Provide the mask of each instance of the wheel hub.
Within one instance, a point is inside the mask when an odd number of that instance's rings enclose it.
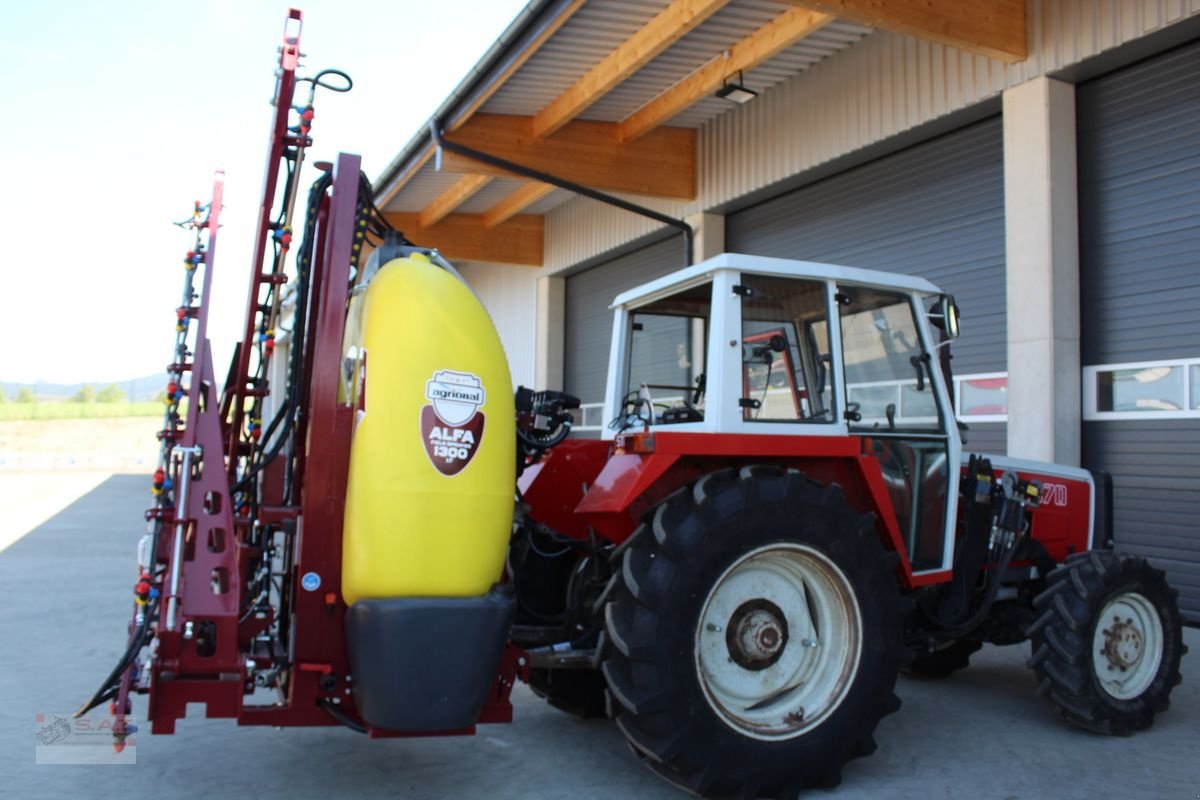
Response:
[[[862,652],[862,619],[853,586],[841,569],[823,551],[790,541],[763,546],[740,557],[715,581],[702,607],[695,634],[695,663],[700,685],[711,708],[728,725],[745,736],[773,741],[795,737],[821,724],[840,704],[852,686]]]
[[[1137,592],[1125,592],[1112,597],[1101,611],[1093,630],[1093,672],[1103,690],[1115,699],[1130,700],[1140,696],[1150,687],[1157,675],[1163,657],[1164,637],[1163,624],[1156,607],[1147,597]]]
[[[1141,656],[1144,640],[1142,634],[1134,625],[1132,619],[1121,620],[1118,616],[1114,616],[1112,626],[1103,631],[1105,644],[1100,654],[1107,657],[1109,664],[1109,669],[1118,669],[1123,672],[1134,666]]]
[[[764,598],[756,598],[741,604],[731,617],[727,626],[726,640],[730,658],[739,665],[750,670],[762,670],[776,663],[782,655],[788,641],[788,627],[786,617],[776,604]]]

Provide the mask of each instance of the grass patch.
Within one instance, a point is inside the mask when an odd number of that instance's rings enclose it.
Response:
[[[164,404],[156,401],[145,402],[126,402],[106,403],[98,402],[84,403],[72,402],[32,403],[10,402],[0,403],[0,421],[110,418],[163,416]]]

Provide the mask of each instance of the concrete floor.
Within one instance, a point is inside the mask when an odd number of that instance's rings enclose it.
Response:
[[[516,722],[510,726],[488,726],[473,738],[370,741],[345,729],[249,729],[225,720],[187,719],[173,736],[138,736],[135,766],[35,766],[35,713],[66,713],[81,704],[111,667],[122,646],[142,510],[148,500],[145,476],[113,476],[0,553],[0,583],[8,600],[0,616],[0,665],[6,678],[0,686],[0,797],[74,797],[261,798],[593,798],[677,798],[685,795],[658,780],[629,754],[617,729],[605,721],[579,721],[547,707],[522,686],[515,692]],[[1032,673],[1023,666],[1028,646],[984,649],[969,670],[945,682],[900,681],[904,709],[884,720],[877,732],[879,752],[848,767],[840,789],[811,792],[811,797],[866,798],[1197,798],[1200,790],[1200,630],[1185,632],[1193,653],[1184,663],[1184,683],[1174,691],[1173,706],[1149,732],[1127,739],[1104,738],[1067,728],[1036,693]],[[11,475],[0,474],[0,494],[12,486]]]

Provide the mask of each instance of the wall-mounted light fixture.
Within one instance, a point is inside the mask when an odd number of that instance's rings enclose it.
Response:
[[[748,102],[757,96],[758,93],[744,85],[742,71],[738,70],[738,80],[734,82],[728,79],[723,80],[721,87],[716,92],[717,97],[725,99],[741,104]]]

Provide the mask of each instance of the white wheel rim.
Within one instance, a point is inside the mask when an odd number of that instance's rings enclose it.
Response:
[[[695,634],[694,658],[701,688],[712,709],[731,727],[740,733],[757,739],[776,740],[795,737],[822,723],[844,700],[859,666],[862,647],[860,610],[849,579],[830,558],[816,549],[799,544],[783,543],[761,547],[739,558],[716,581],[704,603]]]
[[[1157,675],[1161,664],[1164,639],[1162,623],[1156,608],[1144,595],[1134,592],[1117,595],[1107,603],[1100,614],[1093,635],[1093,666],[1095,675],[1105,692],[1117,699],[1128,700],[1138,697],[1147,690]]]

